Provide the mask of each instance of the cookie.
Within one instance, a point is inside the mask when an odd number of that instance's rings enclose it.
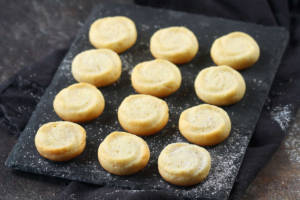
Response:
[[[233,32],[219,38],[215,40],[211,48],[210,52],[212,60],[218,65],[227,65],[234,68],[234,69],[241,70],[249,67],[256,63],[259,58],[260,54],[260,49],[256,41],[249,35],[245,33],[241,32]]]
[[[167,124],[169,117],[169,111],[168,106],[166,102],[156,97],[148,95],[140,94],[135,95],[131,95],[125,98],[122,102],[118,110],[118,119],[121,126],[127,131],[134,134],[144,136],[153,134],[159,131]]]
[[[168,60],[173,63],[178,64],[186,63],[192,60],[195,56],[198,50],[198,41],[196,37],[192,31],[185,27],[178,27],[170,27],[161,29],[154,33],[155,34],[151,37],[150,44],[150,50],[152,54],[155,58],[159,58]]]
[[[122,65],[121,60],[118,54],[113,51],[109,49],[93,49],[87,50],[82,52],[75,56],[72,62],[72,74],[75,80],[79,82],[84,82],[89,83],[98,87],[106,86],[111,84],[115,82],[120,78],[122,70]]]
[[[66,161],[76,157],[82,153],[85,147],[86,143],[86,133],[85,129],[81,126],[77,124],[71,122],[61,121],[55,122],[50,122],[43,125],[39,128],[35,136],[35,145],[37,150],[41,156],[50,160],[55,161]]]
[[[246,89],[246,85],[244,79],[240,73],[232,68],[228,66],[213,66],[204,69],[200,71],[196,78],[194,85],[197,96],[203,101],[210,104],[217,105],[228,105],[233,104],[241,100],[245,93]]]
[[[203,146],[210,145],[215,145],[225,140],[229,136],[231,128],[231,122],[229,117],[227,113],[223,109],[216,106],[205,104],[195,106],[187,109],[182,112],[179,119],[179,128],[180,132],[189,142]]]
[[[170,62],[166,60],[160,59],[155,59],[157,60],[148,61],[140,63],[136,66],[134,68],[131,75],[131,80],[133,88],[139,93],[153,95],[153,96],[162,97],[168,96],[178,90],[181,84],[181,75],[180,71],[177,66]]]
[[[98,159],[101,165],[104,169],[110,173],[118,175],[129,175],[137,172],[141,170],[146,166],[148,162],[150,157],[150,153],[149,148],[147,144],[143,139],[139,137],[129,133],[116,131],[109,134],[103,141],[100,145],[98,151]]]
[[[182,186],[188,186],[197,184],[204,180],[208,176],[211,166],[211,158],[209,152],[203,148],[196,145],[185,143],[173,143],[166,146],[162,151],[159,156],[158,161],[158,166],[159,172],[163,179],[168,182],[175,185]]]
[[[114,17],[109,17],[101,18],[95,21],[91,26],[89,32],[89,40],[92,45],[96,48],[107,48],[112,50],[118,53],[122,53],[123,52],[135,44],[137,37],[137,32],[135,24],[132,20],[127,17],[123,16],[116,16]]]
[[[70,86],[61,90],[55,97],[53,104],[54,109],[58,116],[62,119],[67,121],[78,122],[83,122],[91,120],[96,118],[103,112],[105,105],[105,101],[103,96],[101,92],[94,86],[90,84],[86,83],[78,83]]]

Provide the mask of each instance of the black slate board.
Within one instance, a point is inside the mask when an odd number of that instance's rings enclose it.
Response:
[[[252,134],[276,72],[288,40],[288,32],[282,28],[276,27],[268,27],[252,24],[180,12],[129,5],[107,4],[102,4],[95,8],[85,24],[79,32],[68,53],[59,68],[22,134],[6,161],[6,165],[14,169],[102,185],[110,185],[139,190],[157,190],[162,189],[174,192],[180,196],[196,199],[206,197],[206,198],[227,199],[244,156],[247,146]],[[209,50],[212,43],[216,38],[232,31],[243,31],[254,37],[261,48],[261,56],[258,62],[251,68],[241,72],[245,79],[247,86],[246,94],[242,101],[232,106],[223,107],[228,113],[232,121],[232,129],[230,137],[224,142],[216,146],[207,148],[212,157],[212,167],[208,178],[202,183],[195,186],[186,188],[173,186],[163,181],[158,173],[157,166],[157,158],[160,152],[167,144],[182,141],[187,142],[180,134],[177,127],[179,115],[185,109],[202,103],[196,96],[193,86],[194,79],[200,70],[209,66],[214,65],[209,55]],[[152,34],[160,28],[169,26],[185,26],[191,29],[196,35],[199,41],[199,52],[192,62],[180,66],[183,79],[181,88],[174,94],[166,98],[170,111],[170,119],[168,125],[159,133],[153,136],[144,137],[150,147],[151,155],[150,161],[144,170],[134,175],[122,177],[109,174],[100,167],[97,158],[97,152],[98,146],[105,136],[115,130],[122,130],[117,120],[117,109],[122,100],[130,94],[135,93],[130,83],[130,74],[133,67],[140,62],[153,59],[149,50],[149,41]],[[34,146],[34,137],[37,130],[41,125],[47,122],[60,120],[53,111],[52,102],[56,94],[63,88],[75,82],[70,72],[71,63],[74,56],[84,50],[92,48],[88,41],[88,32],[90,24],[97,18],[116,15],[126,15],[135,21],[138,31],[138,39],[136,44],[130,49],[121,55],[123,66],[123,72],[120,80],[111,86],[100,89],[104,95],[106,102],[106,107],[104,112],[98,119],[83,125],[87,131],[87,145],[83,154],[71,161],[62,163],[54,163],[39,156]]]

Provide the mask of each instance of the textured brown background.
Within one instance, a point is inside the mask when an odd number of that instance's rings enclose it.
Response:
[[[85,0],[54,1],[40,0],[26,1],[2,0],[0,3],[0,53],[1,57],[0,62],[0,83],[6,80],[21,69],[39,60],[54,50],[66,46],[70,42],[77,32],[92,9],[99,1]],[[295,200],[300,198],[300,112],[299,110],[297,116],[287,133],[287,137],[270,161],[258,175],[254,181],[249,187],[243,199],[249,200],[254,199]],[[51,178],[46,182],[40,181],[39,176],[35,175],[13,172],[8,169],[6,178],[1,180],[0,195],[1,199],[52,199],[56,194],[62,190],[64,183],[59,184]],[[12,136],[10,141],[6,141],[0,140],[0,145],[9,145],[13,146],[16,136]],[[3,164],[9,152],[1,152],[0,156],[1,164]],[[113,0],[117,2],[129,3],[132,1]],[[12,173],[18,178],[12,179],[9,175]],[[43,189],[39,186],[42,185]]]

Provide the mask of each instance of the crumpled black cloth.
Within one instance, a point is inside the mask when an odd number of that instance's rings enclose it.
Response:
[[[147,5],[204,14],[210,16],[215,16],[257,23],[267,25],[278,25],[286,27],[290,32],[290,43],[283,59],[269,95],[262,112],[255,131],[248,148],[242,165],[231,193],[230,199],[239,199],[258,172],[268,161],[279,146],[284,137],[287,126],[286,124],[280,124],[272,117],[272,113],[282,111],[275,108],[281,108],[286,106],[293,117],[300,104],[300,56],[300,3],[296,0],[292,1],[272,0],[250,0],[246,1],[234,0],[204,0],[200,1],[182,0],[178,1],[144,0],[136,0],[137,4]],[[0,85],[0,127],[2,131],[1,137],[3,141],[15,141],[18,134],[22,131],[41,96],[50,82],[59,64],[66,53],[66,49],[56,51],[40,62],[29,67],[21,71],[4,84]],[[124,190],[119,188],[103,187],[81,183],[68,181],[57,179],[56,182],[65,182],[67,186],[57,197],[57,199],[86,199],[90,200],[95,199],[126,199],[130,200],[139,199],[179,199],[175,194],[171,194],[166,191],[146,191]],[[0,165],[0,180],[7,175],[3,169],[5,165]],[[9,152],[6,145],[0,145],[0,152]],[[41,179],[47,181],[47,178],[41,176]],[[5,158],[0,157],[3,164]],[[4,185],[0,187],[9,187]]]

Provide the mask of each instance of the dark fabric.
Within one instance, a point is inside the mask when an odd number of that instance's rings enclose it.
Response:
[[[50,186],[52,191],[58,191],[61,187],[65,187],[70,181],[16,171],[11,170],[5,167],[4,163],[13,146],[16,142],[20,133],[25,126],[29,118],[37,103],[52,79],[52,77],[63,58],[67,50],[57,50],[50,55],[39,62],[31,66],[27,66],[15,76],[0,85],[0,165],[0,194],[0,200],[17,199],[27,199],[31,198],[31,195],[34,195],[33,199],[41,198],[37,191],[47,191]]]
[[[22,130],[26,124],[31,114],[39,100],[42,95],[52,79],[52,77],[64,56],[67,50],[58,50],[40,62],[33,65],[25,68],[5,83],[0,86],[0,117],[1,123],[4,123],[10,129],[12,134],[19,134]]]
[[[202,14],[210,16],[215,16],[269,25],[280,25],[285,27],[290,30],[291,36],[290,43],[278,72],[270,93],[263,110],[255,132],[248,148],[242,165],[231,194],[231,199],[241,199],[241,195],[255,177],[257,173],[268,161],[274,152],[276,151],[284,137],[286,129],[275,122],[272,117],[272,113],[276,107],[288,106],[293,115],[299,106],[300,82],[300,61],[299,57],[300,53],[300,6],[299,1],[265,0],[251,0],[247,1],[233,0],[204,0],[200,1],[182,0],[178,1],[144,0],[135,0],[140,4],[173,9]],[[46,87],[48,86],[57,67],[67,50],[59,50],[35,65],[26,68],[7,82],[0,86],[0,126],[6,128],[10,134],[0,135],[8,140],[19,134],[25,125]],[[95,186],[76,182],[70,182],[63,192],[58,195],[58,199],[132,199],[177,199],[176,194],[170,194],[165,191],[143,191],[121,190],[117,188]],[[2,145],[0,150],[7,152],[6,146]],[[0,177],[5,175],[0,173]],[[1,165],[0,169],[5,166]]]

